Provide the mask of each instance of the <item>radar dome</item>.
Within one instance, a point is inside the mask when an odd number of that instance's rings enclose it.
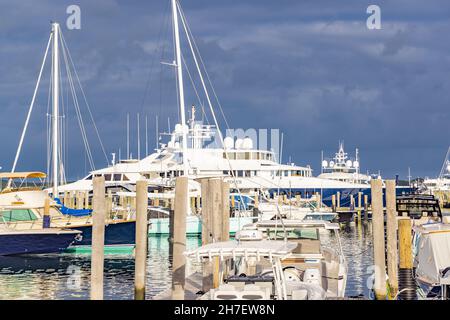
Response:
[[[242,144],[242,148],[245,149],[252,149],[253,147],[253,142],[251,138],[247,137],[243,140]]]
[[[325,160],[323,160],[322,163],[322,167],[328,167],[328,162]]]
[[[353,163],[353,167],[358,168],[359,168],[359,162],[358,161],[354,161]]]
[[[351,166],[352,168],[352,161],[351,160],[347,160],[346,163],[346,167],[350,168]]]
[[[235,148],[237,149],[241,149],[243,144],[243,139],[237,139],[235,144]]]
[[[335,163],[333,162],[335,161],[330,161],[329,166],[329,167],[333,168]]]
[[[224,143],[225,149],[233,149],[234,146],[234,142],[233,138],[229,137],[227,137],[224,139]]]

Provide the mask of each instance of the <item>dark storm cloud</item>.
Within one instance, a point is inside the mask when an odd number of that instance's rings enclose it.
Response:
[[[366,29],[366,8],[372,2],[360,1],[184,1],[183,7],[231,128],[280,128],[285,134],[284,156],[291,156],[297,164],[311,164],[317,171],[322,149],[329,153],[335,152],[339,139],[344,140],[349,150],[359,147],[364,169],[382,172],[389,176],[398,173],[405,177],[409,165],[415,175],[432,175],[438,172],[449,142],[450,62],[450,45],[446,39],[450,26],[450,4],[446,1],[378,1],[382,11],[382,30]],[[171,44],[168,1],[103,1],[0,1],[0,99],[1,105],[0,134],[3,138],[0,165],[5,170],[10,168],[38,72],[52,20],[60,21],[108,153],[126,150],[125,119],[127,111],[131,116],[133,137],[135,133],[135,117],[137,112],[149,117],[150,146],[154,147],[155,114],[160,117],[160,129],[166,129],[167,117],[171,117],[172,127],[177,118],[173,73],[169,67],[161,66],[160,61],[171,61],[173,57]],[[48,76],[43,83],[20,165],[21,169],[46,169],[46,117]],[[71,124],[67,169],[70,177],[81,177],[86,171],[84,152],[74,112],[67,115]],[[73,3],[80,4],[82,12],[82,30],[69,32],[65,27],[66,7]],[[105,161],[91,126],[88,125],[97,166],[103,166]],[[186,74],[187,105],[198,104]],[[186,60],[192,74],[194,69],[185,50]],[[136,154],[136,139],[132,138],[132,152]]]

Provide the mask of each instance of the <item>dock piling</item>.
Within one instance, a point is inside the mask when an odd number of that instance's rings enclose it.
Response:
[[[399,250],[399,270],[398,274],[399,280],[399,298],[402,300],[417,300],[416,287],[412,272],[413,267],[412,246],[412,230],[411,221],[409,217],[407,218],[398,219]]]
[[[390,296],[393,297],[397,295],[398,289],[398,280],[397,265],[398,261],[397,240],[397,227],[398,229],[396,206],[396,180],[385,180],[386,190],[386,225],[387,233],[387,260],[388,280],[390,291]]]
[[[94,193],[93,204],[92,246],[91,267],[91,300],[103,300],[103,283],[104,261],[104,249],[106,209],[105,196],[105,180],[103,176],[98,177],[93,177],[93,184]]]
[[[43,228],[50,228],[51,221],[50,220],[50,199],[47,197],[46,197],[44,202],[44,206],[43,223]]]
[[[373,240],[374,258],[375,270],[374,274],[375,278],[374,289],[376,300],[384,300],[387,294],[386,285],[386,280],[385,249],[384,222],[382,189],[382,179],[372,179],[371,182],[372,210],[372,218]]]
[[[135,261],[135,300],[145,300],[146,269],[147,252],[148,242],[148,218],[147,214],[148,202],[148,184],[144,179],[136,182],[136,238]]]
[[[173,255],[172,295],[173,300],[184,300],[185,276],[185,271],[186,259],[183,253],[186,248],[186,217],[188,209],[188,176],[176,177],[175,192],[175,204],[173,222],[173,227],[174,229],[172,246]]]

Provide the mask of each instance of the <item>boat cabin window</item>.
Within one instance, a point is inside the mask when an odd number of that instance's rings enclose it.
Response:
[[[111,176],[113,175],[109,174],[106,174],[104,175],[105,181],[111,181]]]
[[[129,179],[124,173],[123,177],[123,181],[129,181]]]
[[[86,178],[85,180],[92,180],[92,174],[87,177]]]
[[[122,179],[121,180],[122,175],[120,174],[114,174],[113,177],[114,181],[121,181]]]
[[[7,222],[28,221],[32,221],[37,220],[37,218],[35,214],[30,210],[26,209],[10,209],[12,210],[8,210],[0,211],[0,220]]]

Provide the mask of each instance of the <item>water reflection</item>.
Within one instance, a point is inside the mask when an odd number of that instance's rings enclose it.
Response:
[[[90,263],[90,255],[61,254],[59,255],[46,255],[15,257],[0,257],[0,299],[89,299]],[[349,272],[347,287],[347,295],[354,296],[361,294],[369,296],[369,290],[366,284],[372,272],[369,267],[373,265],[372,250],[372,238],[370,225],[359,225],[349,224],[342,227],[341,237],[344,253],[348,262]],[[134,291],[133,283],[134,279],[134,258],[130,255],[105,255],[104,299],[133,299]],[[169,287],[171,283],[171,264],[169,254],[169,242],[167,237],[150,237],[149,243],[147,286],[147,297],[153,296]],[[194,248],[198,246],[201,240],[197,238],[187,238],[187,248]],[[324,233],[321,238],[332,241],[332,233]]]

